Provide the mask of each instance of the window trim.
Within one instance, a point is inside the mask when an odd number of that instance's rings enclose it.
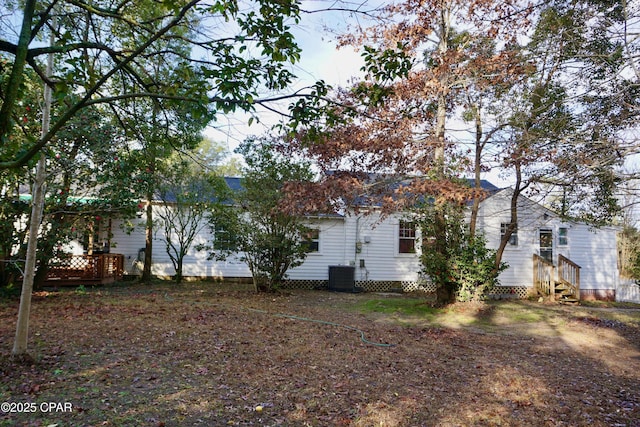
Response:
[[[553,263],[553,258],[556,253],[556,249],[554,240],[554,234],[555,230],[551,227],[539,227],[538,230],[538,255],[545,259],[551,263]],[[543,234],[548,234],[551,236],[548,240],[549,246],[542,246],[543,240]],[[550,255],[545,255],[548,253]]]
[[[219,251],[234,252],[238,252],[238,244],[237,240],[233,238],[233,233],[223,225],[219,223],[214,223],[213,230],[213,239],[212,246],[214,250]]]
[[[305,233],[304,240],[305,243],[313,244],[314,242],[317,246],[317,250],[308,251],[306,255],[311,255],[320,254],[322,246],[321,243],[321,229],[319,228],[309,227],[309,232]],[[317,237],[313,238],[307,238],[313,234],[317,234]]]
[[[560,226],[562,227],[558,227],[558,246],[569,246],[569,227],[567,226]],[[563,232],[564,230],[564,234],[563,236]]]
[[[519,245],[519,238],[518,234],[519,228],[518,230],[518,225],[516,222],[515,229],[511,235],[508,242],[507,243],[507,247],[518,247]],[[505,236],[507,227],[510,225],[510,222],[501,222],[500,225],[500,240],[501,242],[504,236]]]
[[[417,227],[415,221],[400,220],[398,223],[395,234],[396,248],[396,254],[400,256],[413,256],[417,254],[418,245],[417,244]],[[401,241],[407,241],[412,242],[412,251],[406,252],[401,251],[402,246]],[[404,236],[402,235],[403,231],[408,232],[413,235]],[[406,225],[410,225],[410,227],[406,227]]]

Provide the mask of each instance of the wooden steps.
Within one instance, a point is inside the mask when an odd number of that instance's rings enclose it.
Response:
[[[533,258],[533,279],[534,287],[539,295],[550,298],[564,304],[578,304],[580,297],[580,271],[581,267],[562,255],[558,255],[558,266],[534,253]]]
[[[555,281],[555,287],[554,285],[555,295],[555,300],[562,304],[579,304],[579,300],[575,297],[574,293],[575,291],[573,287],[561,281]]]

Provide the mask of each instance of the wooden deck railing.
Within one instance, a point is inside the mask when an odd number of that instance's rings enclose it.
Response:
[[[533,279],[534,289],[539,293],[543,295],[555,295],[555,283],[554,272],[555,268],[553,264],[548,261],[537,254],[533,254]]]
[[[124,268],[124,256],[120,254],[96,254],[94,255],[73,255],[64,258],[52,260],[49,269],[46,282],[50,284],[80,284],[85,282],[90,283],[108,283],[122,279]]]
[[[581,267],[562,255],[558,255],[558,265],[557,267],[545,259],[534,253],[533,258],[533,280],[534,288],[539,294],[556,298],[560,297],[565,299],[572,298],[576,300],[580,300],[580,271]],[[555,294],[558,290],[558,295]]]
[[[580,300],[580,271],[581,267],[562,255],[558,255],[558,281],[569,287],[574,298]]]

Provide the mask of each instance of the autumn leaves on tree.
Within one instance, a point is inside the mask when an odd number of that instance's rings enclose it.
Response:
[[[341,45],[357,45],[363,49],[365,79],[337,92],[323,121],[312,123],[290,141],[320,166],[325,178],[304,190],[328,199],[341,197],[357,209],[355,201],[364,199],[388,212],[414,208],[414,215],[430,215],[437,226],[431,228],[434,254],[447,258],[447,204],[461,205],[472,199],[478,202],[482,194],[479,184],[484,148],[504,124],[497,120],[499,113],[488,109],[494,100],[509,93],[511,87],[526,77],[531,68],[524,60],[516,40],[526,29],[531,10],[515,2],[491,1],[407,1],[383,7],[376,16],[375,25],[357,28],[340,38]],[[448,134],[448,122],[458,114],[475,123],[475,160],[469,161],[469,153]],[[443,303],[453,299],[457,284],[433,277],[442,291],[440,298]],[[454,178],[469,169],[475,172],[475,188],[470,188]],[[414,207],[426,198],[437,207],[418,211]],[[500,263],[498,259],[494,274],[498,274]]]
[[[624,88],[633,88],[620,77],[624,61],[617,60],[622,37],[612,37],[611,30],[628,18],[629,8],[603,1],[551,2],[536,4],[524,1],[502,1],[410,0],[386,5],[358,21],[358,26],[339,38],[340,46],[354,46],[362,50],[364,78],[349,87],[334,91],[320,118],[308,121],[287,143],[287,150],[296,150],[313,159],[323,173],[319,182],[292,189],[297,198],[303,192],[318,197],[308,197],[310,207],[318,208],[324,200],[340,200],[355,210],[364,199],[386,212],[410,208],[427,197],[436,208],[427,210],[436,226],[431,228],[435,242],[430,249],[446,258],[447,205],[471,205],[468,241],[462,245],[474,246],[475,224],[479,202],[484,195],[480,187],[481,172],[498,167],[516,180],[510,221],[494,259],[494,275],[501,270],[501,253],[518,224],[517,199],[528,187],[542,192],[563,189],[563,215],[583,217],[592,221],[610,220],[616,211],[614,167],[621,161],[610,153],[621,144],[612,125],[612,112],[604,107],[611,98],[614,82]],[[443,282],[442,303],[452,299],[456,289]],[[456,177],[473,176],[471,188]],[[600,89],[607,88],[608,96],[600,96]],[[589,112],[593,110],[601,111],[598,118]]]

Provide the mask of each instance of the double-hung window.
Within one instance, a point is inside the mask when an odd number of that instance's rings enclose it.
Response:
[[[517,246],[518,244],[518,231],[517,224],[516,224],[509,238],[508,244],[512,246]],[[510,223],[501,223],[501,241],[507,233],[508,229],[509,229]]]
[[[558,245],[561,246],[567,246],[568,244],[568,228],[566,227],[560,227],[558,231]]]
[[[414,222],[406,221],[400,221],[399,227],[398,242],[398,252],[401,254],[410,254],[416,252],[416,226]]]
[[[216,223],[214,227],[214,231],[213,248],[220,251],[236,251],[238,246],[237,240],[234,234],[230,231],[228,227],[220,223]]]
[[[315,253],[319,252],[320,246],[320,229],[310,229],[304,236],[305,242],[306,247],[307,245],[307,252],[311,253]]]

